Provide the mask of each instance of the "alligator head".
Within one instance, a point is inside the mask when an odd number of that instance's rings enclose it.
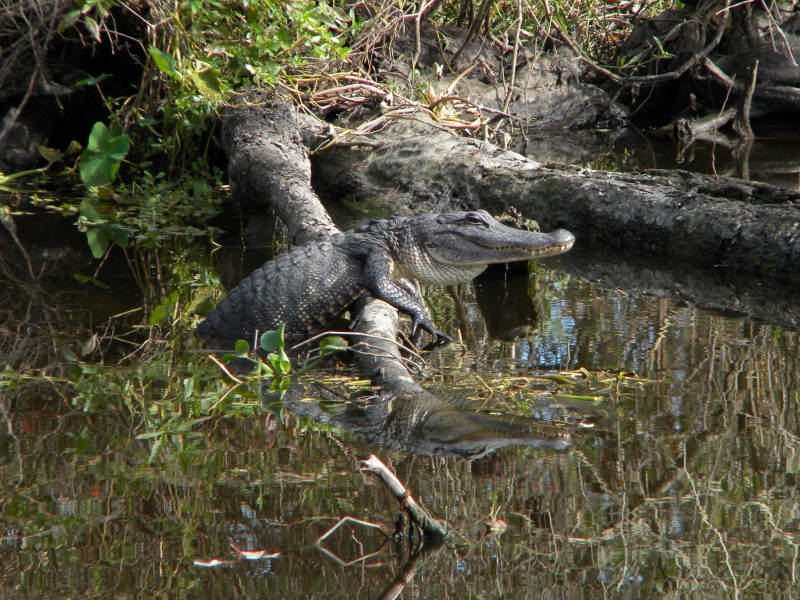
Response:
[[[482,272],[490,264],[518,261],[557,255],[570,250],[576,238],[568,231],[560,229],[549,233],[523,231],[503,225],[485,211],[480,211],[423,215],[406,221],[407,229],[402,235],[394,234],[395,252],[403,264],[397,265],[403,274],[424,283],[443,285],[452,285],[469,281]]]

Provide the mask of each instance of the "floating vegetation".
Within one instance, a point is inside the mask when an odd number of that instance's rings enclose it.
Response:
[[[600,411],[623,405],[640,396],[646,387],[663,384],[657,380],[639,376],[634,372],[601,370],[593,371],[584,368],[554,372],[543,372],[527,375],[505,373],[501,370],[494,375],[486,373],[472,373],[458,381],[448,382],[448,393],[462,394],[463,399],[479,402],[486,408],[528,414],[546,404],[552,406],[561,404],[570,407]]]

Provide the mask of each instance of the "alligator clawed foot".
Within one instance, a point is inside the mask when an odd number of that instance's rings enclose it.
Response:
[[[418,342],[415,342],[416,347],[421,351],[428,352],[448,344],[452,342],[452,338],[445,334],[441,334],[441,336],[438,336],[433,340],[427,344],[421,347]]]
[[[448,344],[452,342],[452,337],[440,331],[435,331],[435,341],[433,342],[436,346],[440,346]]]
[[[424,331],[422,328],[412,328],[412,331],[411,335],[410,340],[414,348],[419,349],[421,348],[421,344],[423,339]]]
[[[412,324],[411,341],[415,347],[427,351],[452,342],[452,338],[446,334],[436,329],[430,321],[421,321],[416,321]],[[434,339],[423,347],[421,345],[424,332],[429,333]]]

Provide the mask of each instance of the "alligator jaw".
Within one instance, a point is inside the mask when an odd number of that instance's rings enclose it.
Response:
[[[477,239],[469,239],[475,244],[484,248],[495,256],[519,256],[524,253],[523,258],[508,258],[490,262],[510,262],[516,260],[524,260],[558,255],[569,251],[575,243],[575,236],[567,230],[559,229],[550,233],[526,232],[520,232],[531,236],[530,242],[526,244],[522,243],[500,245],[489,243],[481,243],[485,240]]]
[[[548,233],[524,231],[505,226],[497,221],[484,211],[476,211],[459,218],[455,215],[442,215],[438,223],[425,237],[422,244],[435,264],[466,267],[526,260],[556,255],[566,252],[573,246],[575,239],[574,235],[568,231],[561,229]],[[445,217],[452,217],[451,221]]]

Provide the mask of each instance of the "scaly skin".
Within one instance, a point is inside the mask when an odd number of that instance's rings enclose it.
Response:
[[[547,233],[521,231],[500,224],[484,211],[430,214],[376,221],[352,231],[335,235],[293,248],[256,270],[229,293],[198,328],[198,333],[211,348],[230,348],[238,338],[253,343],[259,334],[285,323],[287,339],[299,340],[324,330],[333,319],[341,315],[356,300],[367,292],[411,316],[414,332],[420,327],[441,342],[450,341],[449,337],[435,328],[418,298],[401,278],[415,279],[423,283],[453,285],[470,281],[491,264],[555,255],[570,250],[575,236],[564,230]]]

